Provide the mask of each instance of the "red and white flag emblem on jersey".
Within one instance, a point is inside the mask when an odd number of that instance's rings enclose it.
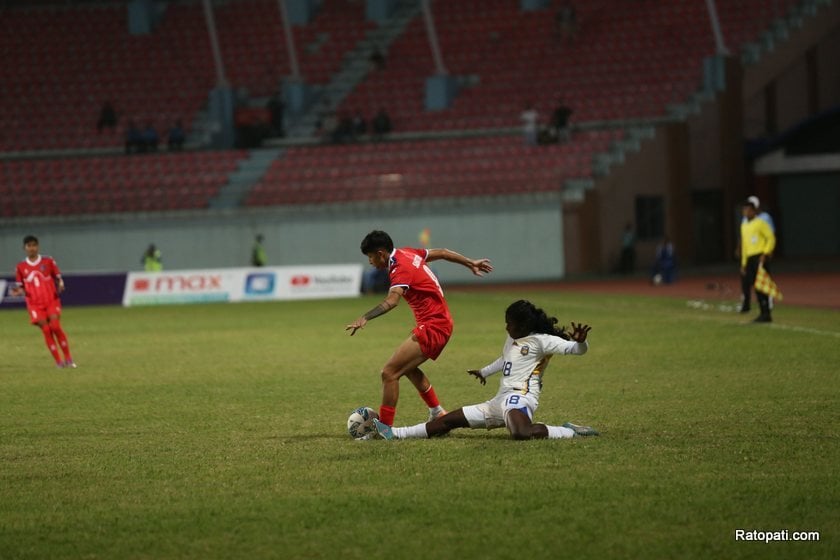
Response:
[[[768,295],[779,301],[783,300],[783,296],[776,284],[772,279],[769,274],[763,266],[759,266],[754,286],[757,291]]]

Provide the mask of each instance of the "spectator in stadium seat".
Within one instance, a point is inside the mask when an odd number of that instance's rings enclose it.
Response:
[[[145,146],[143,140],[143,135],[133,120],[130,120],[127,125],[125,137],[125,151],[126,155],[130,155],[131,153],[144,152],[145,150]]]
[[[352,124],[353,126],[353,136],[357,139],[366,135],[367,133],[367,123],[362,112],[357,110],[353,118]]]
[[[523,111],[520,115],[520,119],[523,124],[523,133],[525,144],[533,146],[537,145],[538,133],[538,125],[539,113],[533,108],[532,104],[528,103]]]
[[[567,40],[573,42],[576,36],[577,30],[577,21],[576,10],[571,0],[567,0],[555,14],[555,34],[559,41],[564,42]]]
[[[116,127],[117,123],[117,116],[116,111],[111,101],[107,100],[102,106],[97,124],[97,130],[100,134],[104,128],[109,128],[113,131]]]
[[[381,70],[385,68],[386,62],[385,58],[383,54],[380,50],[378,46],[375,46],[373,51],[371,53],[369,58],[371,65],[371,70]]]
[[[338,121],[337,125],[333,131],[332,138],[333,143],[340,144],[350,142],[354,140],[354,130],[353,119],[348,113],[344,113]]]
[[[276,92],[268,101],[267,106],[270,116],[270,121],[272,133],[275,136],[282,137],[285,135],[284,126],[284,119],[285,105],[281,92]]]
[[[159,136],[151,121],[148,121],[142,135],[142,142],[145,147],[145,150],[152,152],[157,151],[159,142]]]
[[[169,151],[181,151],[185,142],[185,132],[182,125],[182,121],[178,119],[169,130],[167,136],[168,143],[167,143]]]
[[[568,141],[570,137],[570,133],[568,123],[570,117],[573,111],[561,100],[558,101],[558,105],[555,109],[552,115],[551,125],[553,134],[556,138],[557,142],[563,143]]]
[[[380,108],[376,115],[374,117],[372,122],[373,140],[380,140],[384,138],[384,136],[392,131],[392,125],[390,117],[384,108]]]

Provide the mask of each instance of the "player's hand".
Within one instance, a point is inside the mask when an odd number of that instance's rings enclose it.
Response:
[[[25,292],[23,288],[19,287],[14,287],[10,289],[10,295],[17,297],[19,296],[23,296]]]
[[[590,325],[585,325],[581,323],[576,324],[573,322],[571,322],[572,333],[570,338],[576,342],[581,343],[585,342],[588,334],[591,329]]]
[[[479,371],[479,370],[470,369],[472,370],[467,370],[467,373],[471,375],[476,377],[480,381],[481,385],[485,385],[486,383],[486,378],[482,377]]]
[[[60,280],[58,283],[58,291],[59,293],[63,293],[65,290],[65,285],[63,280]]]
[[[345,330],[350,330],[350,336],[353,336],[357,330],[362,329],[366,325],[367,321],[364,317],[360,317],[352,323],[346,326]]]
[[[493,268],[491,263],[489,259],[480,259],[471,261],[470,268],[475,276],[482,276],[486,273],[492,272]]]

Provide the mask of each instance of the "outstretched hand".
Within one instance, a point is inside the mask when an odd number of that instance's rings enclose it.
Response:
[[[577,323],[571,322],[572,331],[570,335],[571,339],[575,341],[580,343],[585,342],[588,334],[591,329],[590,325],[585,325],[581,323]]]
[[[350,336],[353,336],[357,330],[362,329],[366,325],[367,321],[363,316],[354,321],[350,324],[346,326],[345,330],[350,330]]]
[[[470,369],[472,370],[467,370],[467,373],[475,377],[480,381],[481,385],[485,385],[486,383],[486,378],[482,377],[479,370]]]
[[[474,275],[478,276],[482,276],[486,273],[492,272],[493,268],[491,263],[489,259],[480,259],[471,261],[470,268]]]

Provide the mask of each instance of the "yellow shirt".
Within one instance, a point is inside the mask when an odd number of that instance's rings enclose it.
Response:
[[[741,223],[741,267],[746,266],[747,259],[751,256],[762,254],[768,254],[772,253],[775,247],[776,241],[775,235],[767,222],[757,217]]]

